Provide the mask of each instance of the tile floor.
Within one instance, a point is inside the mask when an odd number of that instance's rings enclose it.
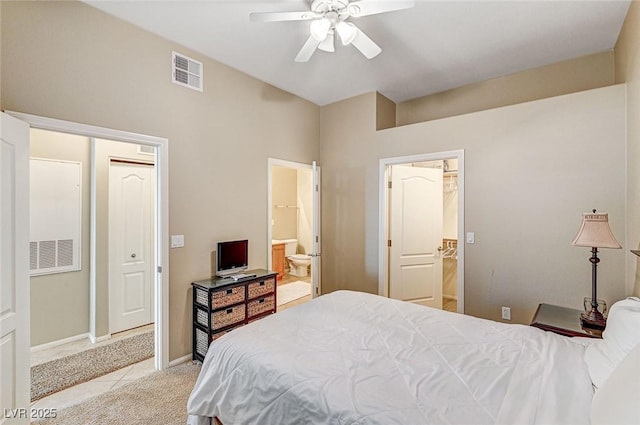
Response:
[[[281,280],[277,281],[277,285],[280,286],[285,284],[294,282],[299,280],[304,282],[311,283],[311,276],[303,277],[299,277],[287,274],[285,274]],[[282,311],[287,309],[298,305],[303,304],[311,300],[311,295],[310,295],[294,300],[286,304],[281,305],[277,307],[277,311]]]
[[[31,407],[38,408],[62,409],[82,402],[88,399],[141,378],[155,371],[154,357],[140,362],[95,379],[53,394],[32,403]],[[35,365],[66,356],[101,345],[107,344],[115,340],[147,331],[153,328],[153,324],[113,335],[109,340],[94,344],[87,339],[80,340],[49,348],[38,350],[31,353],[31,364]]]

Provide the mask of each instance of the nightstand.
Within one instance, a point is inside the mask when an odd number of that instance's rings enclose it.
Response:
[[[578,336],[583,337],[602,338],[602,330],[586,328],[581,327],[580,316],[583,310],[573,309],[544,303],[539,305],[532,321],[530,325],[544,330],[553,332],[562,335],[572,337]]]

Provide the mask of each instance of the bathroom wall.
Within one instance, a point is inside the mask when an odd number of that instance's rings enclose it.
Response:
[[[297,238],[297,170],[295,169],[277,166],[273,166],[272,171],[272,239],[288,239]]]
[[[312,172],[308,169],[297,169],[297,189],[298,221],[297,240],[298,238],[298,253],[308,254],[313,251],[312,240],[313,233],[312,223],[313,211]]]

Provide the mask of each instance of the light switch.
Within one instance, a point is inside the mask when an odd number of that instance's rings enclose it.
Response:
[[[475,242],[475,236],[474,232],[467,232],[466,235],[466,242],[469,244],[474,244]]]
[[[184,247],[184,235],[171,235],[171,248],[175,248]]]

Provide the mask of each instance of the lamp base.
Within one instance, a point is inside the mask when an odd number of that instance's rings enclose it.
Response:
[[[588,312],[584,312],[581,314],[580,321],[583,327],[595,329],[604,330],[606,326],[606,319],[597,309],[593,309]]]

